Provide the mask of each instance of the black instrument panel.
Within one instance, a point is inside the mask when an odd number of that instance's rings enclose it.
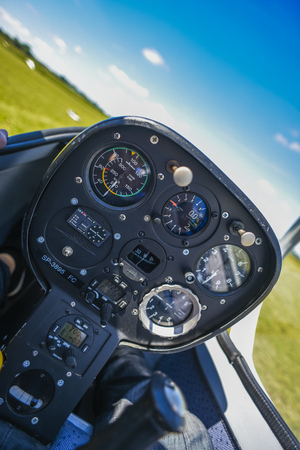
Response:
[[[117,308],[113,296],[106,295],[105,322],[123,333],[128,341],[147,349],[172,349],[201,340],[227,326],[253,306],[268,288],[278,268],[278,248],[273,234],[264,219],[257,220],[251,211],[260,214],[235,185],[198,150],[174,132],[154,122],[136,118],[120,118],[106,121],[88,129],[69,144],[49,171],[51,180],[44,185],[40,199],[33,207],[35,219],[30,221],[28,236],[28,254],[39,277],[43,276],[49,284],[69,293],[86,306],[90,306],[88,314],[101,316],[101,307],[97,292],[90,284],[106,273],[111,277],[124,279],[132,294],[130,300],[123,309]],[[177,285],[180,292],[188,289],[197,300],[187,314],[184,308],[177,308],[177,294],[170,289],[163,299],[157,294],[155,302],[156,318],[144,321],[139,308],[151,291],[169,285]],[[187,186],[180,187],[174,180],[173,173],[181,167],[190,169],[193,175],[192,180]],[[234,227],[234,223],[242,224],[245,231],[254,235],[252,246],[244,246],[242,236]],[[163,328],[174,322],[174,313],[177,314],[176,331],[166,339]],[[91,299],[92,295],[97,297],[98,310]],[[198,320],[193,319],[195,307],[199,312]],[[166,302],[167,294],[173,301]]]

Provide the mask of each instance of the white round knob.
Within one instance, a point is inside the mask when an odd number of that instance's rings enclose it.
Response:
[[[193,172],[188,167],[182,166],[177,168],[174,171],[173,177],[174,183],[180,187],[185,187],[189,185],[192,181],[193,177]]]
[[[253,245],[255,241],[256,237],[255,237],[254,233],[250,232],[246,232],[243,230],[239,230],[238,234],[239,233],[241,237],[241,243],[242,245],[247,247]]]

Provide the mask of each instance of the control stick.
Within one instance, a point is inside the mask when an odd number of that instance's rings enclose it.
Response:
[[[182,432],[184,424],[184,413],[186,408],[185,401],[182,394],[177,385],[161,372],[155,372],[152,376],[148,388],[142,397],[133,405],[128,407],[120,418],[114,423],[94,435],[90,442],[79,449],[84,450],[98,450],[103,447],[106,450],[120,450],[120,448],[134,450],[145,450],[152,446],[159,439],[169,432]]]

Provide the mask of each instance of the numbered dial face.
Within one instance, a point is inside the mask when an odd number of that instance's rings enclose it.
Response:
[[[151,333],[165,337],[177,336],[186,333],[195,327],[200,317],[201,307],[198,298],[188,289],[184,288],[179,285],[163,285],[158,288],[154,288],[144,297],[140,306],[140,318],[144,325]]]
[[[169,327],[178,325],[186,320],[189,316],[192,310],[193,304],[185,292],[181,290],[176,290],[168,289],[155,294],[150,299],[146,307],[146,312],[150,320],[159,325]]]
[[[91,164],[90,171],[89,181],[93,191],[101,201],[111,206],[124,207],[132,205],[142,200],[150,189],[151,170],[149,165],[146,161],[144,157],[134,150],[126,147],[117,147],[100,152]]]
[[[237,289],[247,281],[251,270],[251,262],[247,253],[240,247],[233,245],[219,245],[208,250],[199,260],[196,266],[196,274],[197,280],[202,287],[214,293],[229,293]]]
[[[164,226],[173,234],[179,236],[189,236],[198,233],[206,224],[208,220],[208,208],[205,202],[200,197],[193,193],[179,193],[168,200],[163,209],[162,218]]]

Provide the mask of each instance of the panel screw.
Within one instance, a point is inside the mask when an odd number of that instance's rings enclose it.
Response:
[[[35,351],[34,349],[33,354],[34,357],[38,355],[38,351],[36,349]]]
[[[264,267],[259,267],[258,269],[258,273],[262,273],[264,269],[262,268]]]
[[[154,135],[150,137],[150,142],[155,145],[156,144],[160,141],[159,140],[158,136]]]
[[[151,220],[151,216],[149,215],[145,215],[144,218],[145,223],[146,222],[150,222]]]
[[[133,295],[138,295],[139,291],[138,293],[138,290],[134,290],[133,293]]]
[[[81,271],[80,269],[80,275],[84,276],[87,275],[87,270],[86,269],[82,269]]]
[[[137,316],[139,312],[138,313],[138,309],[134,309],[131,311],[132,315]]]
[[[230,238],[230,236],[228,235],[224,235],[224,241],[228,241]]]
[[[221,305],[225,304],[226,302],[225,298],[224,300],[223,298],[220,302]]]
[[[121,138],[121,134],[119,132],[115,132],[113,135],[114,139],[119,140]]]
[[[30,365],[30,361],[29,360],[25,360],[23,363],[23,367],[29,367]]]
[[[189,251],[190,250],[187,249],[183,250],[183,255],[187,256],[188,254],[189,256]]]
[[[34,425],[36,425],[39,421],[38,417],[33,417],[31,420],[31,424]]]
[[[71,377],[72,376],[72,372],[67,372],[66,375],[67,377]]]
[[[62,250],[62,254],[66,257],[68,257],[72,255],[73,253],[73,249],[70,247],[69,246],[65,246]]]
[[[83,180],[82,179],[82,178],[78,176],[78,177],[75,178],[75,182],[78,184],[81,184]]]
[[[43,243],[45,240],[43,236],[41,236],[37,238],[37,242],[39,243]]]
[[[62,386],[64,385],[64,380],[60,379],[59,381],[58,379],[57,385],[61,387]]]
[[[76,304],[73,300],[71,303],[71,307],[75,307],[76,305]]]
[[[173,282],[173,278],[170,276],[169,276],[165,278],[165,282],[168,283],[172,283]]]
[[[202,305],[201,309],[204,311],[207,310],[207,305]]]
[[[164,180],[164,174],[160,173],[157,175],[157,177],[160,181]]]
[[[78,203],[78,199],[76,198],[72,198],[71,201],[72,206],[73,205],[77,205]]]
[[[126,215],[125,214],[121,214],[120,213],[119,218],[121,221],[125,221],[126,219]]]
[[[114,237],[115,240],[119,240],[121,238],[121,234],[120,233],[116,233],[115,232]]]
[[[225,220],[226,219],[229,217],[229,213],[227,212],[223,212],[222,216]]]
[[[257,245],[261,245],[262,243],[262,239],[258,237],[257,239],[256,237],[255,244]]]

